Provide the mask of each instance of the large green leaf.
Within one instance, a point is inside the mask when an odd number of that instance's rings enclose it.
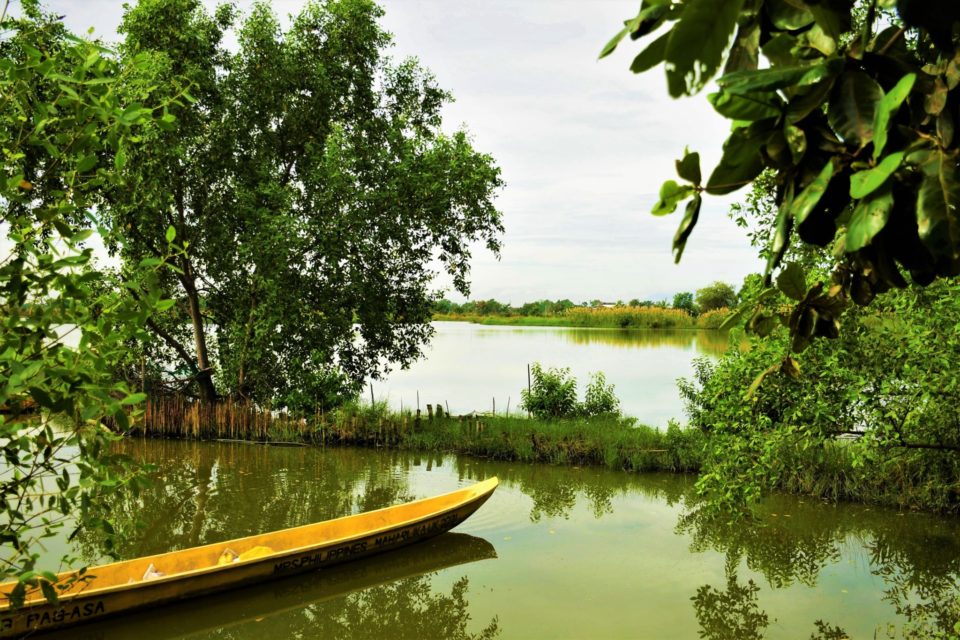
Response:
[[[818,27],[830,38],[838,43],[844,34],[850,31],[851,23],[850,5],[848,3],[816,2],[808,5],[809,10],[814,16]]]
[[[781,30],[790,31],[796,30],[811,24],[814,20],[814,16],[808,5],[801,0],[765,0],[764,9],[772,24]]]
[[[873,138],[875,114],[879,103],[883,97],[883,90],[869,75],[860,71],[847,71],[841,75],[832,93],[828,106],[828,120],[834,131],[847,143],[862,147],[869,143]]]
[[[864,198],[884,184],[887,180],[901,165],[904,157],[904,152],[898,152],[889,155],[882,160],[879,165],[871,169],[858,172],[851,176],[850,196],[855,199]]]
[[[737,94],[722,90],[721,91],[709,94],[707,99],[718,113],[729,119],[753,122],[759,120],[780,116],[783,102],[775,92],[757,92]]]
[[[783,132],[791,153],[791,158],[794,164],[799,164],[806,151],[807,145],[806,136],[804,130],[797,126],[788,124],[784,128]]]
[[[846,233],[845,250],[849,252],[857,251],[870,244],[872,240],[887,224],[894,202],[891,188],[887,186],[882,189],[872,192],[869,197],[859,201],[855,207]]]
[[[781,271],[776,280],[777,288],[789,297],[797,301],[804,300],[806,293],[806,282],[803,268],[799,263],[791,262]]]
[[[788,185],[788,191],[784,199],[779,208],[774,227],[770,251],[767,262],[765,273],[765,277],[769,277],[769,275],[772,271],[780,262],[788,246],[793,226],[793,220],[790,214],[792,202],[792,186]]]
[[[797,224],[802,223],[813,210],[827,189],[836,169],[836,161],[832,158],[822,169],[816,178],[808,184],[794,200],[790,210],[791,215]]]
[[[688,238],[697,222],[702,202],[701,195],[698,193],[687,203],[684,216],[678,228],[673,241],[673,249],[675,256],[675,262],[679,263],[683,253]]]
[[[611,54],[622,40],[629,32],[628,28],[623,28],[605,44],[598,57],[601,59]]]
[[[835,75],[842,66],[842,61],[835,59],[829,59],[819,64],[788,67],[777,67],[759,70],[739,71],[722,76],[717,82],[723,89],[733,93],[742,93],[758,91],[771,91],[784,88],[810,85]]]
[[[725,0],[721,3],[714,0],[690,0],[684,4],[684,11],[677,25],[671,32],[666,51],[668,88],[671,96],[691,95],[701,90],[719,68],[739,16],[744,0]]]
[[[947,101],[948,89],[946,84],[941,77],[935,77],[933,84],[933,90],[924,94],[924,108],[926,112],[932,115],[937,115],[943,110]]]
[[[641,73],[663,62],[666,52],[667,43],[671,32],[666,32],[656,39],[635,57],[630,67],[631,71],[635,73]]]
[[[686,151],[684,157],[680,160],[675,161],[678,174],[681,178],[687,180],[697,186],[699,186],[702,179],[700,165],[700,158],[699,153]]]
[[[686,185],[681,185],[672,180],[667,180],[661,187],[659,195],[660,197],[651,212],[654,215],[660,216],[675,212],[678,203],[690,195],[694,191],[693,187]]]
[[[874,146],[873,153],[874,160],[879,158],[886,144],[889,125],[890,121],[909,94],[916,79],[916,74],[911,73],[903,77],[890,91],[885,94],[876,109],[873,126],[874,132],[873,142]]]
[[[771,67],[776,68],[783,68],[795,66],[800,62],[795,54],[794,50],[798,45],[798,39],[785,31],[777,34],[764,43],[761,49],[764,55],[770,62]]]
[[[920,238],[934,256],[955,260],[960,252],[960,172],[955,155],[948,155],[938,150],[932,154],[929,161],[923,166],[924,176],[918,195],[916,213]]]
[[[835,77],[829,77],[811,86],[802,92],[797,91],[787,106],[786,115],[787,122],[794,123],[799,122],[815,111],[819,112],[824,102],[826,97],[830,92],[835,81]]]
[[[760,34],[760,26],[757,18],[740,23],[734,42],[728,55],[724,70],[724,74],[745,70],[755,70],[758,65],[758,57]]]
[[[706,187],[707,192],[716,195],[722,195],[736,190],[752,181],[764,169],[761,147],[774,129],[775,119],[768,119],[734,130],[723,146],[723,155],[720,162],[711,174]]]

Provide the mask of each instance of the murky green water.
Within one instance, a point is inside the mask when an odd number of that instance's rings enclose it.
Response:
[[[549,367],[569,367],[579,381],[582,394],[590,373],[600,371],[615,385],[624,413],[652,426],[665,426],[669,419],[683,419],[683,407],[675,383],[677,378],[690,376],[694,357],[720,355],[727,347],[727,334],[715,331],[677,330],[630,330],[539,327],[488,326],[457,322],[436,322],[436,333],[422,360],[417,362],[408,370],[394,372],[386,380],[373,383],[375,399],[387,399],[393,408],[415,408],[418,393],[423,411],[427,404],[448,404],[452,413],[489,412],[519,411],[520,391],[527,386],[527,363],[539,362]]]
[[[241,444],[133,440],[125,443],[129,453],[158,465],[158,480],[143,494],[115,499],[106,508],[123,530],[117,555],[128,558],[302,524],[433,495],[497,474],[502,484],[488,503],[453,533],[404,550],[334,568],[75,629],[60,637],[79,638],[674,638],[810,638],[818,619],[841,628],[852,638],[899,637],[905,622],[950,621],[960,570],[960,528],[954,520],[853,506],[832,506],[779,497],[768,504],[761,526],[715,526],[689,515],[687,501],[693,478],[664,475],[634,475],[593,468],[535,466],[371,450],[294,448]],[[91,563],[104,558],[103,541],[87,535],[73,547]]]

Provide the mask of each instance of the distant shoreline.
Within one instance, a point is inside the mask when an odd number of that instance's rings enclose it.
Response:
[[[626,307],[624,308],[603,308],[599,309],[579,308],[569,310],[561,315],[549,316],[457,314],[434,313],[432,321],[461,322],[483,325],[559,327],[582,328],[682,330],[718,330],[729,313],[729,309],[720,309],[695,317],[681,310],[670,309]]]

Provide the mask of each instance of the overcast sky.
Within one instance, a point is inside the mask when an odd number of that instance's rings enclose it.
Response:
[[[738,286],[744,275],[761,267],[744,234],[725,215],[731,199],[707,198],[681,265],[673,265],[670,244],[681,212],[658,219],[648,214],[663,180],[674,178],[673,162],[687,146],[701,153],[705,175],[713,168],[728,127],[725,120],[713,112],[703,96],[677,101],[668,98],[662,68],[637,77],[627,68],[641,46],[628,40],[609,58],[597,62],[599,49],[638,8],[638,0],[381,0],[386,12],[383,24],[394,36],[393,57],[417,56],[457,98],[445,111],[446,129],[467,126],[477,148],[494,156],[507,182],[497,201],[507,227],[500,261],[478,247],[473,262],[471,298],[495,298],[516,304],[540,298],[601,299],[660,299],[722,279]],[[63,14],[70,28],[81,33],[93,26],[95,35],[113,41],[123,10],[120,0],[47,0],[46,7]],[[301,0],[275,0],[272,4],[281,17],[298,12]],[[236,5],[248,8],[250,1],[237,0]]]

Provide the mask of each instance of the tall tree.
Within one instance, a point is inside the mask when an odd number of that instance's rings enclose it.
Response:
[[[130,243],[119,252],[128,263],[156,255],[171,224],[187,248],[165,285],[178,304],[152,326],[156,341],[149,346],[152,368],[169,382],[193,383],[206,401],[227,393],[291,406],[308,406],[329,401],[369,376],[412,361],[429,335],[435,264],[441,264],[459,291],[467,295],[471,244],[479,240],[496,253],[502,226],[492,199],[502,180],[491,158],[474,150],[464,130],[448,135],[441,131],[441,108],[451,98],[414,59],[394,64],[383,55],[391,40],[377,22],[383,12],[371,0],[330,0],[308,3],[285,32],[267,3],[257,3],[242,21],[228,5],[208,16],[198,0],[143,0],[127,10],[121,28],[123,61],[149,61],[148,71],[131,77],[124,89],[141,99],[177,90],[175,78],[187,78],[193,103],[172,111],[178,126],[156,126],[149,136],[149,150],[126,158],[124,171],[133,188],[114,191],[105,215],[130,233]],[[230,28],[238,43],[234,52],[223,44]]]

